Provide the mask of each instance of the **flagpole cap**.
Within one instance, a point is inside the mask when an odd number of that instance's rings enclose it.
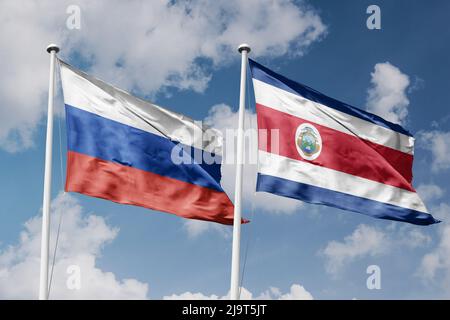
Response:
[[[60,49],[56,44],[50,44],[46,49],[48,53],[51,53],[53,50],[56,54],[57,53],[61,50]]]
[[[249,45],[245,43],[244,43],[240,45],[239,44],[238,50],[241,54],[243,52],[241,51],[246,51],[248,54],[251,50],[251,49]]]

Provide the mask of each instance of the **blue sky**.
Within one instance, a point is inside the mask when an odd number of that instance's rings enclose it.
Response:
[[[256,297],[264,293],[275,299],[293,291],[292,285],[300,286],[316,299],[367,299],[450,298],[450,227],[448,223],[450,162],[449,82],[450,60],[448,56],[450,35],[447,21],[450,4],[446,1],[330,1],[313,1],[275,1],[278,5],[272,8],[263,1],[250,1],[248,5],[236,5],[236,13],[225,0],[206,5],[196,1],[189,10],[169,8],[162,2],[126,5],[120,2],[91,4],[81,1],[81,30],[66,29],[67,6],[76,2],[55,5],[44,1],[41,8],[28,4],[5,1],[9,14],[16,19],[13,24],[0,12],[0,42],[12,44],[0,57],[8,62],[7,71],[0,78],[0,161],[2,206],[0,212],[0,297],[34,298],[37,293],[36,247],[39,223],[34,219],[24,234],[24,222],[41,214],[48,58],[44,50],[49,41],[58,41],[62,47],[60,57],[73,65],[155,103],[200,120],[213,115],[212,106],[222,104],[232,120],[239,101],[240,56],[234,48],[242,41],[256,47],[250,57],[280,73],[342,101],[364,109],[370,104],[368,90],[376,88],[374,73],[379,65],[380,78],[397,100],[385,107],[373,102],[377,111],[407,110],[401,122],[416,138],[414,184],[432,213],[445,221],[439,225],[423,227],[374,219],[363,215],[279,199],[271,206],[251,205],[255,200],[251,191],[246,196],[245,215],[252,217],[252,222],[242,228],[242,255],[247,251],[243,286]],[[191,292],[203,297],[225,296],[229,289],[231,254],[231,228],[189,225],[182,218],[137,207],[121,205],[72,193],[66,201],[60,199],[52,224],[56,225],[58,212],[63,212],[63,243],[59,268],[55,272],[55,298],[96,297],[110,298],[145,297],[154,299]],[[98,275],[98,287],[81,288],[75,297],[66,287],[65,267],[87,257],[94,259],[94,265],[80,261],[82,280]],[[53,199],[62,189],[58,121],[62,124],[62,160],[65,168],[65,119],[55,117],[53,180]],[[382,30],[368,30],[366,8],[375,3],[381,8]],[[366,267],[377,264],[381,269],[382,289],[368,291]],[[280,23],[264,25],[259,19],[280,19]],[[251,86],[248,118],[255,106]],[[56,99],[57,113],[62,113],[61,91]],[[100,14],[117,23],[98,22]],[[122,279],[135,279],[139,284],[127,284]],[[154,16],[147,21],[140,11]],[[99,218],[94,221],[86,220],[91,214]],[[12,38],[8,30],[16,30],[16,38]],[[155,36],[153,43],[146,37],[149,33]],[[400,80],[406,80],[408,85],[398,86]],[[127,289],[132,288],[133,295],[127,297]],[[114,281],[108,278],[107,272],[114,274]],[[157,20],[157,15],[171,18]]]

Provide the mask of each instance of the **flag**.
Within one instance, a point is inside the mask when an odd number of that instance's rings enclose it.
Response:
[[[420,225],[426,225],[438,222],[430,214],[412,186],[412,172],[414,141],[413,136],[399,125],[387,121],[380,117],[336,100],[306,86],[288,79],[251,60],[249,60],[255,94],[258,129],[258,156],[259,162],[257,184],[257,191],[267,192],[316,204],[320,204],[356,212],[383,219],[402,221]]]
[[[60,66],[66,116],[67,132],[67,169],[65,190],[105,199],[119,203],[140,206],[151,209],[175,214],[182,217],[218,222],[224,224],[233,224],[233,205],[220,185],[221,171],[222,138],[219,132],[211,128],[207,128],[183,115],[175,113],[140,99],[80,71],[61,61]]]

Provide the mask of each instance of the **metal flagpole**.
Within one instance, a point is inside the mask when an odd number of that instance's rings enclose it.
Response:
[[[55,75],[55,69],[56,55],[59,51],[59,47],[54,44],[50,44],[47,48],[47,52],[50,53],[50,75],[49,82],[48,107],[46,141],[45,164],[44,182],[43,203],[42,231],[41,242],[40,278],[39,295],[39,300],[48,300],[48,268],[49,246],[50,210],[51,189],[52,169],[52,155],[53,133],[53,107],[54,97]]]
[[[230,300],[239,300],[239,295],[240,251],[241,210],[242,190],[242,179],[244,147],[244,119],[245,105],[246,83],[247,59],[248,54],[251,50],[247,44],[241,44],[238,48],[238,50],[241,54],[241,69],[240,90],[239,113],[237,143],[236,172],[235,189],[234,214],[233,229],[232,254],[231,282],[230,293]]]

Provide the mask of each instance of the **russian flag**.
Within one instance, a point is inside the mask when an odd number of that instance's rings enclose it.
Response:
[[[175,214],[182,217],[218,222],[224,224],[233,224],[233,205],[220,184],[221,168],[222,137],[218,131],[208,128],[184,116],[167,110],[137,98],[100,80],[94,78],[60,61],[60,65],[66,115],[68,147],[66,184],[65,190],[105,199],[120,203],[141,206],[151,209]]]
[[[412,172],[414,141],[413,136],[399,125],[387,121],[378,116],[356,108],[326,96],[304,85],[297,83],[282,76],[249,59],[255,93],[258,129],[258,156],[259,160],[257,190],[297,199],[314,204],[320,204],[361,213],[378,218],[408,222],[419,225],[427,225],[439,222],[430,215],[412,185]]]

